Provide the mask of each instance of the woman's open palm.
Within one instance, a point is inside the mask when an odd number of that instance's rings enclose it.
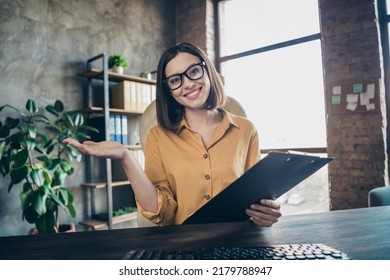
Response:
[[[121,159],[126,155],[127,149],[121,144],[117,142],[111,141],[104,141],[100,142],[88,141],[81,143],[71,138],[66,138],[63,142],[72,146],[81,152],[93,156],[105,158],[117,159]]]

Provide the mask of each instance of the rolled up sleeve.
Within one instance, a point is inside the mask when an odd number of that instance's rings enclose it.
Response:
[[[160,148],[158,144],[158,139],[157,132],[152,129],[147,138],[145,161],[145,172],[148,177],[155,186],[156,187],[158,202],[158,209],[156,213],[146,211],[137,201],[137,206],[142,215],[144,216],[152,222],[161,226],[172,224],[177,208],[177,204],[169,184],[161,157]]]

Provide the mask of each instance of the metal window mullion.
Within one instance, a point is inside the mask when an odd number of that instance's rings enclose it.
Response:
[[[105,129],[105,140],[110,142],[110,134],[111,128],[110,128],[109,95],[108,67],[108,60],[107,55],[105,52],[103,55],[103,76],[104,98],[104,113]],[[112,168],[111,163],[111,159],[106,159],[106,186],[107,196],[108,228],[111,229],[112,227],[113,207],[112,196],[112,174],[111,170]]]
[[[231,60],[248,56],[261,53],[278,49],[291,46],[308,42],[316,40],[321,39],[321,33],[318,33],[310,35],[303,37],[298,38],[291,40],[282,42],[258,48],[242,52],[226,56],[220,57],[219,59],[219,63],[224,62]]]

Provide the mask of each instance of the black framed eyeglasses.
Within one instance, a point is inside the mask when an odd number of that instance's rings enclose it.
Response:
[[[183,76],[186,76],[188,79],[193,80],[197,80],[203,77],[204,75],[204,70],[203,66],[205,66],[206,65],[204,61],[203,61],[199,63],[191,66],[186,70],[182,73],[173,75],[168,77],[164,80],[164,82],[168,87],[171,90],[175,90],[181,87],[182,86]]]

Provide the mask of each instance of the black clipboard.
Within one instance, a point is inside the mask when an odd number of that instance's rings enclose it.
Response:
[[[271,152],[244,174],[211,200],[187,218],[182,224],[192,224],[209,223],[226,222],[243,221],[249,218],[244,211],[253,203],[258,203],[260,199],[266,198],[271,199],[276,199],[310,176],[331,161],[334,158],[326,157],[322,157],[291,151],[287,152]]]

